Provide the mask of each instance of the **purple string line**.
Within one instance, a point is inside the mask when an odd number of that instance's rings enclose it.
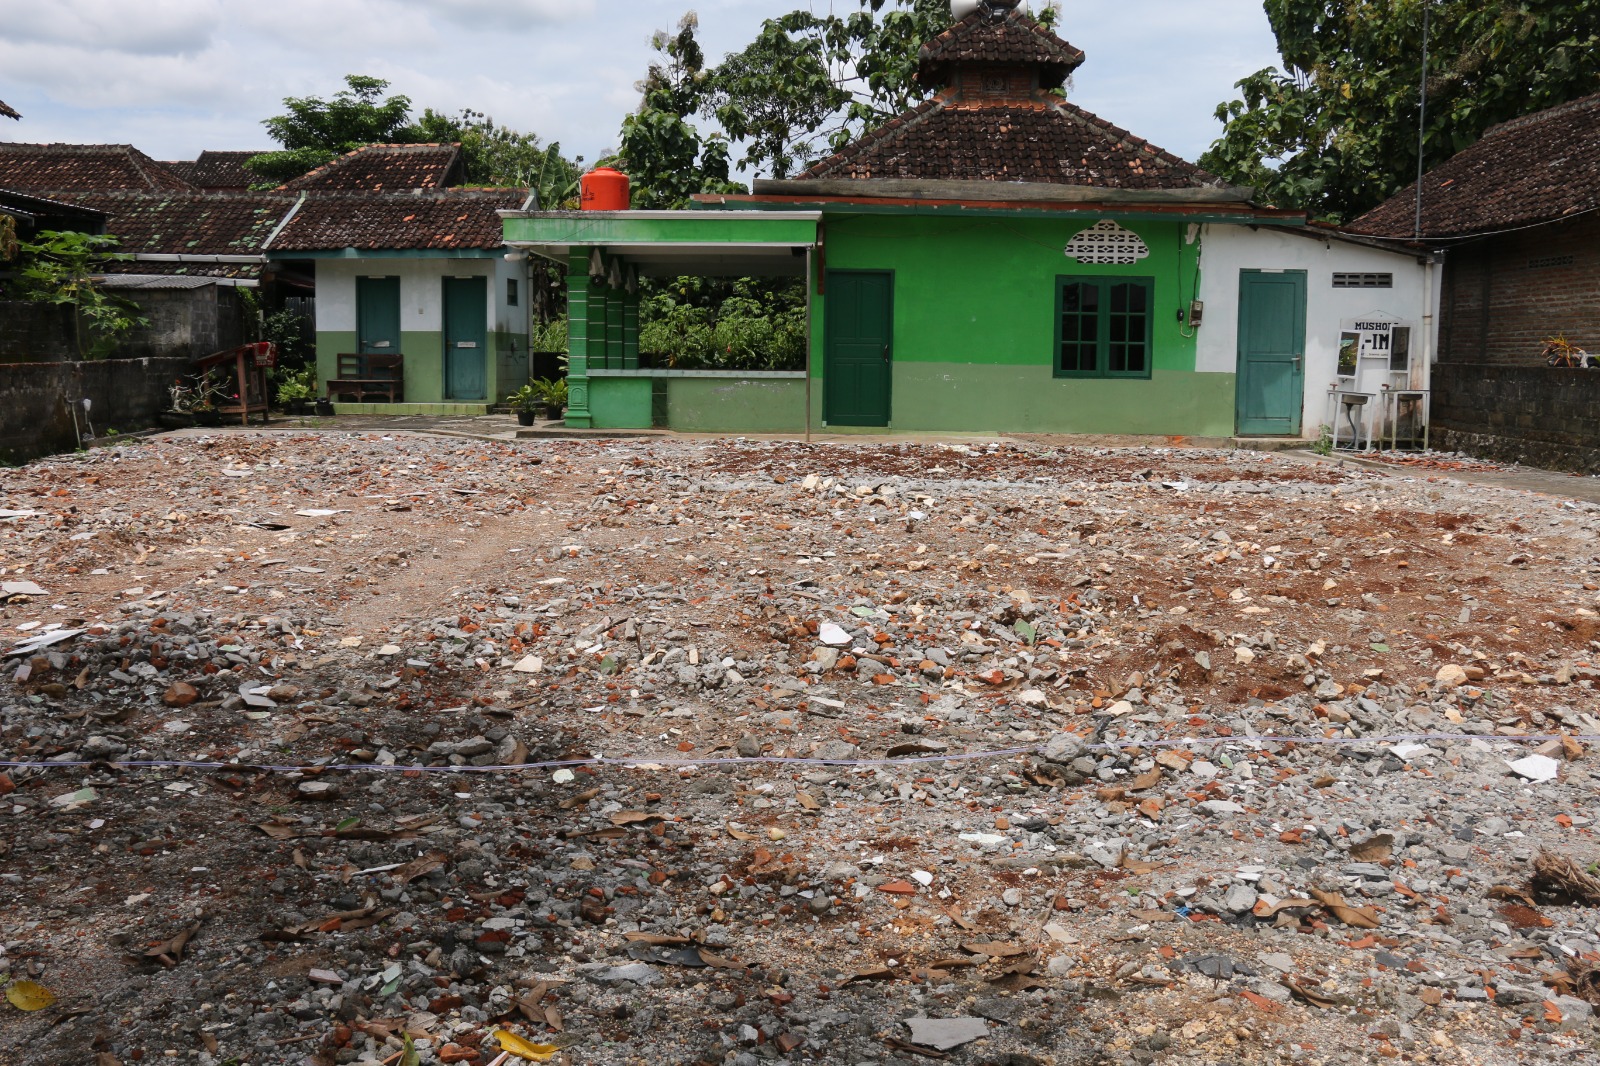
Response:
[[[40,770],[89,767],[103,765],[118,769],[228,770],[280,773],[311,772],[386,773],[446,773],[453,774],[518,773],[532,770],[595,766],[634,768],[645,766],[695,767],[766,764],[822,766],[871,767],[996,759],[1043,752],[1042,745],[977,752],[943,753],[880,759],[831,759],[771,756],[691,759],[679,757],[598,757],[491,766],[433,766],[361,764],[282,765],[248,763],[151,760],[88,760],[44,762],[0,760],[0,768]],[[1408,742],[1476,741],[1501,744],[1525,744],[1568,739],[1600,744],[1600,735],[1568,735],[1484,736],[1469,734],[1394,734],[1381,736],[1347,737],[1298,736],[1254,736],[1130,741],[1085,745],[1085,751],[1118,751],[1136,748],[1167,748],[1294,744],[1340,746],[1375,745]]]

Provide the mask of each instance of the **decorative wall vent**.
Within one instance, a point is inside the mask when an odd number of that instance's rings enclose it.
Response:
[[[1527,268],[1531,270],[1547,269],[1571,266],[1575,261],[1575,255],[1554,255],[1545,257],[1533,258],[1528,261]]]
[[[1150,256],[1149,247],[1138,235],[1122,227],[1114,221],[1106,219],[1075,235],[1065,247],[1065,255],[1084,264],[1109,265],[1131,265]]]
[[[1354,273],[1335,272],[1332,276],[1332,288],[1393,288],[1393,273]]]

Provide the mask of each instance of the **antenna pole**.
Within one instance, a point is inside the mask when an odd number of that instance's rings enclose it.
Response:
[[[1422,69],[1420,83],[1420,103],[1414,237],[1419,241],[1422,237],[1423,188],[1425,129],[1427,109],[1427,82],[1429,39],[1431,5],[1424,0],[1424,11],[1422,57]]]

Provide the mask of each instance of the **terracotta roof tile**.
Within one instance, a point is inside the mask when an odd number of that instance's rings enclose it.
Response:
[[[209,191],[246,191],[252,185],[261,183],[261,177],[244,168],[245,161],[267,150],[259,149],[247,151],[204,151],[193,161],[181,164],[167,163],[169,167],[176,168],[180,166],[186,168],[179,174],[196,186]]]
[[[0,116],[19,120],[23,117],[3,101],[0,101]]]
[[[0,143],[0,186],[42,194],[117,190],[138,191],[193,191],[193,186],[162,164],[129,145],[91,145]]]
[[[280,193],[216,193],[188,192],[168,194],[130,193],[79,194],[69,197],[74,204],[104,212],[107,216],[106,231],[120,239],[119,251],[130,253],[208,255],[261,255],[263,244],[296,201],[296,196]],[[227,277],[253,277],[259,275],[261,267],[244,264],[194,264],[135,262],[114,263],[110,272]]]
[[[1481,140],[1423,176],[1423,236],[1450,237],[1549,222],[1600,209],[1600,93],[1491,127]],[[1356,232],[1407,238],[1415,233],[1416,183],[1349,225]]]
[[[1043,85],[1048,88],[1060,86],[1068,75],[1084,62],[1084,52],[1051,33],[1023,11],[1013,10],[997,18],[980,9],[966,16],[938,37],[924,44],[919,53],[918,81],[931,86],[948,85],[952,68],[961,63],[1002,64],[1043,68]]]
[[[1201,169],[1066,101],[1043,99],[1030,103],[1011,101],[996,103],[960,102],[941,97],[920,104],[798,176],[803,179],[868,179],[977,180],[1044,183],[1117,189],[1187,188],[1215,184],[1218,180]]]
[[[459,182],[462,170],[459,146],[451,144],[397,144],[393,145],[369,145],[351,152],[282,186],[289,191],[311,190],[331,192],[374,192],[445,188]]]
[[[335,250],[350,248],[366,250],[435,249],[496,249],[505,243],[498,210],[519,208],[526,198],[527,189],[477,189],[456,188],[429,193],[378,195],[368,194],[318,195],[307,198],[271,245],[272,253]]]

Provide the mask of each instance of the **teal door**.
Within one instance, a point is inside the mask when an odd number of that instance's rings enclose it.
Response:
[[[1242,435],[1300,435],[1302,422],[1306,323],[1306,274],[1302,271],[1271,272],[1243,270],[1240,279],[1236,431]]]
[[[357,337],[359,354],[401,354],[401,332],[400,277],[372,277],[362,276],[357,278]]]
[[[457,400],[487,400],[486,350],[488,309],[486,279],[481,277],[446,277],[443,282],[444,340],[446,398]]]
[[[854,426],[888,426],[891,410],[893,275],[887,272],[828,271],[827,278],[824,372],[824,418],[829,425]]]

